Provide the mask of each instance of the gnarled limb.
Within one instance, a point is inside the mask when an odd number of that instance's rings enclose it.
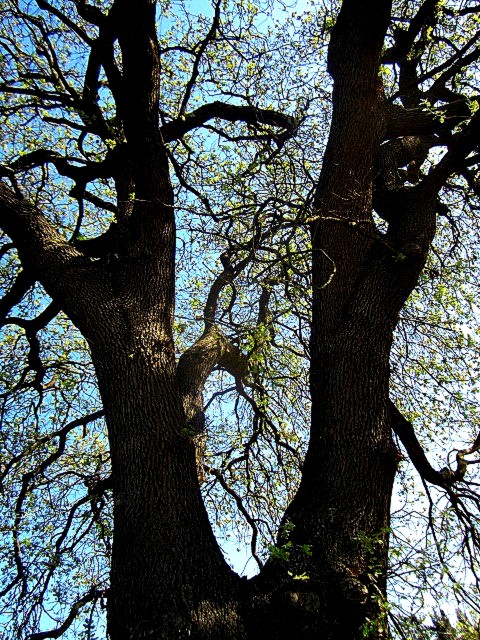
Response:
[[[284,130],[284,134],[290,137],[295,134],[298,124],[297,120],[293,117],[271,109],[262,109],[249,105],[236,105],[215,101],[203,105],[193,111],[162,126],[161,131],[164,141],[168,142],[182,138],[185,134],[194,129],[202,126],[209,121],[216,118],[232,122],[240,121],[253,126],[260,127],[261,125],[274,126]]]
[[[186,421],[191,427],[192,431],[191,435],[195,435],[202,431],[204,426],[202,393],[207,378],[215,367],[219,366],[223,368],[236,378],[241,379],[248,375],[248,363],[246,357],[225,336],[218,325],[212,325],[207,328],[199,339],[189,348],[183,354],[179,360],[177,367],[177,378],[185,412]]]
[[[442,128],[439,121],[432,113],[421,108],[414,108],[408,109],[396,104],[388,104],[385,109],[386,125],[386,131],[383,139],[388,140],[403,136],[422,136],[429,135],[440,132]]]
[[[93,587],[73,604],[69,613],[63,623],[57,628],[46,631],[34,633],[29,636],[29,640],[45,640],[48,638],[59,638],[66,632],[75,620],[80,609],[88,603],[97,599],[104,598],[107,594],[106,590],[100,589]]]
[[[456,469],[452,470],[445,468],[439,471],[433,468],[427,458],[424,450],[417,438],[413,425],[405,418],[392,401],[390,401],[389,405],[392,429],[398,437],[405,448],[410,459],[420,475],[425,481],[443,488],[451,488],[454,484],[463,480],[465,476],[469,462],[465,460],[465,456],[474,453],[480,449],[480,434],[476,439],[472,446],[463,450],[457,451],[456,458]]]
[[[25,200],[20,198],[0,180],[0,227],[9,235],[18,251],[21,262],[27,272],[35,273],[53,300],[64,309],[75,323],[87,327],[92,307],[85,304],[85,299],[94,300],[101,305],[110,288],[107,274],[99,264],[93,262],[66,240],[40,210]],[[100,308],[95,305],[97,314]]]

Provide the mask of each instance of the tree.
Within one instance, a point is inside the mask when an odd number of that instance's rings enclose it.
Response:
[[[411,422],[389,397],[391,344],[401,311],[415,288],[436,276],[429,257],[446,221],[458,230],[452,207],[470,221],[478,200],[478,7],[470,2],[349,0],[290,19],[275,39],[259,20],[255,6],[215,2],[209,19],[178,4],[179,26],[169,2],[58,0],[7,0],[4,7],[0,57],[4,151],[0,189],[0,225],[8,239],[3,246],[7,289],[1,304],[8,354],[3,412],[6,423],[4,477],[11,480],[13,552],[3,593],[35,602],[18,623],[19,634],[38,626],[51,598],[64,605],[68,592],[54,577],[67,569],[90,586],[51,631],[34,631],[30,638],[60,637],[86,603],[106,602],[109,638],[388,638],[387,575],[391,495],[403,447],[423,481],[445,494],[461,525],[474,577],[478,499],[465,474],[480,444],[476,434],[456,453],[456,468],[437,471],[428,460]],[[228,566],[213,533],[205,504],[221,509],[214,494],[201,496],[203,476],[212,476],[253,529],[252,551],[262,568],[252,580],[242,579]],[[204,396],[217,370],[230,374],[226,388],[221,378],[213,390],[251,431],[238,437],[239,454],[230,447],[221,465],[212,466],[205,441],[208,418]],[[205,300],[190,298],[186,328],[174,323],[175,286],[189,288],[182,264],[191,248],[214,252],[218,273],[193,275],[199,281],[212,280]],[[40,578],[37,564],[24,561],[49,519],[24,518],[29,500],[38,505],[42,486],[49,509],[68,509]],[[89,577],[80,570],[82,544],[91,551],[101,541],[111,562],[108,590]],[[307,346],[310,370],[311,416],[309,432],[289,430],[281,420],[302,418],[303,398],[290,400],[289,384],[304,391],[302,368]],[[259,530],[270,527],[282,502],[288,502],[264,566],[254,543]],[[300,482],[279,490],[272,475],[281,470],[289,484],[298,469],[296,438],[306,444]],[[92,404],[90,357],[103,407],[84,415],[82,409]],[[326,69],[332,81],[330,130],[323,150],[327,88]],[[257,502],[248,504],[234,487],[240,475]],[[277,364],[286,379],[275,382],[275,359],[282,347],[288,355]],[[76,433],[73,458],[64,457],[67,438]],[[41,418],[61,415],[62,426],[49,428]],[[176,358],[175,347],[193,335],[195,341]],[[85,449],[84,436],[90,427],[95,449]],[[102,415],[108,431],[108,447],[99,432]],[[183,227],[176,240],[175,206]],[[223,451],[228,443],[220,431],[215,436]],[[113,547],[109,527],[109,495],[113,520]],[[258,448],[262,437],[269,443],[268,454]],[[311,283],[311,309],[303,306]],[[47,345],[38,339],[51,325]]]

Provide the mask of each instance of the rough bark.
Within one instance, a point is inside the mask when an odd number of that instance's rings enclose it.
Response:
[[[396,131],[416,130],[399,112],[400,120],[394,123],[392,110],[384,108],[378,73],[382,45],[389,18],[389,2],[344,2],[333,32],[329,52],[329,70],[334,79],[332,124],[314,204],[316,221],[312,226],[313,274],[313,296],[310,381],[312,398],[311,436],[298,493],[286,513],[278,544],[291,540],[298,551],[291,559],[291,572],[307,576],[300,591],[290,586],[290,598],[296,602],[279,617],[279,627],[301,638],[335,638],[388,637],[388,628],[385,612],[390,499],[399,455],[392,439],[388,394],[390,346],[399,311],[416,283],[435,230],[435,193],[427,188],[414,192],[396,200],[388,233],[385,237],[376,230],[372,216],[375,177],[381,175],[381,183],[387,182],[388,168],[382,160],[380,145]],[[414,160],[423,147],[416,137],[408,147],[408,159],[395,158],[397,167]],[[267,564],[266,573],[271,572],[278,585],[282,581],[276,568]],[[300,551],[310,547],[311,555]],[[385,196],[381,203],[388,208]]]
[[[100,347],[92,350],[105,409],[111,446],[114,493],[114,537],[109,604],[109,631],[112,639],[153,637],[158,638],[197,637],[196,631],[205,627],[215,628],[217,633],[228,639],[238,624],[235,604],[230,604],[236,594],[236,581],[224,560],[212,533],[201,497],[196,473],[195,452],[191,437],[185,433],[185,417],[176,384],[173,362],[167,363],[155,348],[149,353],[147,337],[142,351],[128,352],[129,335],[119,334],[118,349],[114,355]]]
[[[311,373],[312,415],[311,436],[299,490],[286,515],[295,526],[292,535],[297,545],[312,545],[312,557],[296,558],[299,572],[304,571],[310,579],[309,595],[315,595],[319,615],[304,637],[361,638],[368,620],[375,622],[371,637],[385,637],[386,630],[381,608],[386,586],[383,577],[387,560],[390,499],[396,465],[387,412],[389,358],[393,321],[383,310],[382,274],[377,271],[379,258],[372,218],[372,181],[375,162],[386,128],[380,97],[378,71],[382,44],[389,19],[390,3],[382,1],[344,2],[332,35],[329,54],[329,70],[334,79],[332,125],[314,205],[318,220],[312,227],[313,273],[313,298],[311,346]]]

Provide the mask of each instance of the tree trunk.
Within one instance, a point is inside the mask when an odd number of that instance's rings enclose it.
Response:
[[[390,2],[370,0],[359,2],[344,0],[329,46],[329,70],[334,80],[332,124],[313,210],[317,221],[312,224],[313,292],[310,381],[312,400],[311,436],[298,492],[286,513],[277,545],[290,548],[288,572],[297,577],[298,588],[289,592],[297,613],[279,613],[278,637],[337,639],[383,638],[388,636],[385,611],[389,510],[398,454],[392,440],[388,408],[389,354],[399,307],[384,306],[388,274],[392,262],[372,219],[372,189],[375,165],[385,128],[378,77],[380,55],[390,11]],[[279,569],[267,567],[278,580]]]
[[[97,373],[107,421],[111,451],[114,499],[114,539],[108,614],[108,628],[112,640],[122,640],[126,638],[241,637],[232,634],[238,627],[236,606],[233,602],[237,589],[236,578],[225,562],[212,533],[201,497],[197,478],[194,445],[184,430],[185,422],[183,410],[176,387],[174,364],[162,362],[163,358],[147,351],[128,353],[128,336],[119,335],[117,344],[93,349],[93,358]],[[205,629],[215,629],[215,636],[204,636]]]
[[[109,630],[112,640],[150,637],[311,639],[315,638],[353,640],[371,632],[371,637],[384,638],[387,632],[382,613],[388,545],[389,505],[396,465],[388,412],[389,350],[398,307],[385,309],[385,283],[377,278],[391,267],[372,221],[372,191],[374,167],[385,127],[378,89],[378,65],[389,13],[389,3],[381,0],[344,1],[332,38],[328,65],[335,82],[332,127],[315,201],[315,212],[319,219],[312,229],[314,291],[311,350],[312,430],[300,488],[285,516],[277,545],[288,554],[284,564],[270,560],[262,574],[243,588],[223,560],[210,527],[198,486],[194,448],[188,429],[173,358],[171,323],[173,296],[172,262],[164,258],[173,250],[172,211],[155,203],[170,202],[163,164],[163,152],[134,112],[126,115],[127,135],[136,141],[117,181],[120,202],[129,202],[130,182],[136,186],[132,204],[126,204],[125,225],[135,224],[135,238],[124,251],[120,243],[121,274],[114,271],[120,316],[127,319],[124,328],[118,322],[117,337],[91,343],[109,430],[114,486],[114,541],[109,608]],[[126,56],[138,57],[130,51],[131,33],[122,35]],[[145,167],[145,150],[158,168]],[[351,20],[365,23],[362,29],[352,27]]]

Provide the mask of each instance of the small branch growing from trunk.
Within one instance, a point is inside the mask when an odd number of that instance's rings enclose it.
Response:
[[[203,411],[202,391],[208,377],[216,366],[221,366],[237,379],[245,378],[248,374],[248,363],[246,358],[237,347],[231,344],[217,325],[211,325],[193,345],[185,351],[179,360],[177,367],[177,379],[182,397],[187,423],[192,425],[194,435],[199,432],[195,427],[198,413]]]
[[[213,324],[207,327],[201,337],[188,349],[181,356],[177,365],[177,377],[178,385],[182,399],[186,420],[183,433],[194,440],[196,448],[198,477],[201,483],[205,480],[203,464],[203,459],[205,451],[205,421],[203,395],[203,391],[207,378],[216,366],[222,367],[239,381],[248,376],[248,361],[241,351],[228,340],[217,325]]]
[[[474,453],[480,449],[480,433],[471,447],[463,450],[457,451],[456,458],[457,465],[455,470],[445,468],[440,471],[438,471],[432,467],[425,454],[424,450],[418,440],[412,424],[407,420],[392,402],[390,402],[390,408],[392,429],[401,441],[407,452],[410,459],[422,478],[426,481],[446,489],[450,488],[456,483],[463,480],[466,473],[469,461],[465,460],[465,456]]]

